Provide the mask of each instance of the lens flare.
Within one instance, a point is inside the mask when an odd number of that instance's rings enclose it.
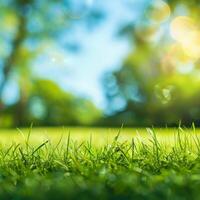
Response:
[[[166,50],[166,51],[161,60],[161,64],[163,72],[170,74],[174,72],[175,71],[182,71],[186,70],[185,68],[189,69],[188,68],[188,66],[191,65],[191,59],[185,52],[183,48],[180,44],[172,44],[174,45],[170,45]]]
[[[174,39],[179,42],[183,42],[187,39],[189,34],[193,31],[195,31],[196,27],[194,22],[191,18],[184,16],[180,16],[178,17],[177,17],[171,22],[170,27],[170,33],[173,39]]]
[[[52,63],[53,64],[56,66],[62,67],[67,66],[69,65],[69,61],[64,54],[61,54],[55,53],[51,55],[50,56],[50,60]]]
[[[156,96],[160,101],[162,104],[166,104],[170,103],[170,102],[172,99],[172,95],[174,88],[174,86],[173,85],[169,85],[165,86],[165,87],[158,84],[158,85],[155,86],[155,91],[154,91]]]
[[[161,0],[156,0],[152,6],[150,16],[149,16],[154,22],[161,23],[165,21],[169,18],[171,14],[171,10],[168,4],[165,2]]]
[[[179,16],[172,21],[170,25],[170,33],[173,39],[177,41],[182,47],[183,50],[185,54],[186,55],[195,61],[200,58],[200,32],[197,27],[197,26],[194,21],[194,20],[189,17],[183,16]]]
[[[192,58],[196,60],[196,59],[200,58],[200,32],[198,31],[194,31],[189,34],[187,39],[183,42],[182,43],[182,44],[185,54]]]

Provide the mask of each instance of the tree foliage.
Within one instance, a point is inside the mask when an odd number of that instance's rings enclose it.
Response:
[[[155,125],[159,126],[164,125],[175,125],[182,121],[186,126],[194,122],[199,125],[200,112],[199,110],[200,102],[200,97],[199,92],[200,88],[199,69],[199,52],[197,46],[199,45],[199,41],[196,37],[193,42],[188,43],[188,49],[184,49],[184,45],[180,44],[173,39],[170,34],[170,26],[174,19],[180,15],[180,8],[184,8],[182,14],[187,16],[194,21],[198,21],[199,17],[199,3],[196,1],[166,1],[151,1],[144,13],[139,22],[127,25],[120,30],[120,35],[126,35],[132,42],[132,49],[120,69],[113,72],[109,72],[105,75],[104,82],[104,86],[111,114],[110,118],[110,122],[119,125],[123,123],[130,125],[140,126]],[[175,30],[176,33],[184,35],[185,43],[190,40],[190,35],[185,33],[180,30]],[[161,7],[157,6],[157,2],[161,2]],[[170,16],[167,15],[170,7]],[[198,22],[196,26],[198,30]]]
[[[76,41],[70,41],[66,39],[66,42],[61,41],[64,34],[66,38],[73,33],[75,21],[81,25],[86,25],[92,21],[92,23],[97,22],[102,18],[102,13],[98,10],[93,9],[85,18],[85,20],[70,20],[70,17],[68,8],[72,2],[69,0],[58,1],[54,0],[45,0],[41,1],[37,0],[10,0],[6,1],[2,0],[0,3],[0,27],[1,25],[0,36],[1,45],[0,52],[0,68],[1,72],[0,81],[0,125],[8,124],[14,126],[26,125],[35,119],[39,125],[45,125],[86,124],[92,122],[91,118],[89,117],[84,120],[77,111],[76,115],[74,109],[77,109],[81,112],[79,108],[74,108],[76,102],[80,108],[82,103],[88,111],[94,111],[91,116],[95,115],[95,112],[98,112],[94,105],[88,100],[76,97],[61,90],[56,84],[51,81],[37,79],[33,72],[33,64],[37,59],[49,46],[45,44],[53,43],[62,46],[63,49],[67,49],[75,52],[79,47]],[[10,80],[14,80],[19,90],[18,100],[11,105],[7,105],[3,98],[3,95]],[[46,113],[44,117],[36,118],[29,111],[29,104],[40,104],[41,109],[44,109]],[[42,108],[41,103],[42,101],[46,108]],[[36,103],[32,103],[35,99]]]

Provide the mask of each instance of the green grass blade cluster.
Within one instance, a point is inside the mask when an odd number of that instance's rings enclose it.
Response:
[[[37,146],[32,145],[30,141],[30,133],[23,144],[12,144],[10,147],[0,146],[0,199],[18,199],[22,200],[29,199],[49,199],[100,199],[191,199],[200,199],[200,141],[198,137],[195,133],[190,135],[179,127],[171,145],[167,145],[159,141],[153,129],[146,129],[150,136],[148,140],[144,141],[136,137],[129,141],[119,142],[120,132],[110,144],[97,147],[93,144],[92,136],[89,141],[83,142],[72,141],[69,134],[67,140],[64,144],[61,138],[57,144],[53,144],[48,140]]]

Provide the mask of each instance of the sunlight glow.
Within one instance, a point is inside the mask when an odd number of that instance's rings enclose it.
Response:
[[[189,34],[193,31],[195,30],[195,24],[193,20],[191,18],[183,16],[178,16],[180,17],[177,17],[171,22],[170,27],[170,33],[173,39],[175,39],[177,41],[182,43],[183,42],[188,38],[188,34]]]
[[[164,25],[169,19],[171,14],[171,10],[170,7],[165,1],[161,0],[154,0],[145,14],[146,21],[142,24],[139,25],[136,29],[137,36],[143,40],[143,41],[152,42],[157,42],[159,39],[161,37]]]
[[[170,27],[170,33],[173,39],[177,41],[182,47],[185,54],[195,61],[196,60],[199,58],[200,58],[200,30],[198,30],[197,26],[192,18],[184,16],[181,16],[177,17],[171,22]]]
[[[153,5],[152,10],[150,15],[151,19],[153,19],[155,22],[160,23],[164,22],[165,21],[169,18],[171,14],[171,10],[168,4],[165,2],[161,0],[156,0],[154,4]]]
[[[183,48],[181,44],[177,43],[178,44],[174,44],[168,47],[167,50],[166,55],[165,53],[162,59],[161,58],[161,62],[162,70],[166,73],[173,73],[174,71],[178,71],[182,73],[188,73],[192,71],[193,67],[192,61],[193,61],[190,56],[185,53],[185,49]]]

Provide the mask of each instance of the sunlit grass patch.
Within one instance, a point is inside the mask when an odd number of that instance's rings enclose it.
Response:
[[[46,127],[42,128],[38,128],[14,129],[10,129],[0,130],[0,144],[7,146],[14,143],[22,143],[29,136],[29,138],[31,145],[41,143],[47,140],[51,141],[51,143],[57,143],[62,137],[62,143],[66,143],[69,133],[71,136],[71,140],[78,142],[88,141],[92,140],[92,145],[99,146],[103,145],[108,144],[113,141],[113,140],[118,133],[120,133],[118,140],[122,142],[126,141],[130,142],[134,137],[138,141],[148,142],[152,135],[152,131],[156,133],[156,137],[161,144],[169,146],[173,144],[176,139],[178,132],[182,136],[187,137],[188,140],[193,140],[193,137],[200,136],[200,130],[192,128],[190,129],[178,128],[180,129],[174,128],[158,128],[152,129],[146,128],[148,129],[142,128],[91,128],[75,127],[71,127],[51,128]]]
[[[34,137],[38,137],[45,129],[22,130],[8,134],[7,137],[12,140],[15,136],[19,137],[9,145],[2,144],[0,148],[0,199],[64,199],[67,197],[71,199],[89,199],[93,198],[100,199],[136,199],[199,199],[197,197],[200,185],[200,142],[198,134],[198,130],[169,129],[164,130],[158,129],[137,130],[131,129],[110,130],[104,129],[91,129],[96,130],[96,134],[92,134],[88,129],[76,129],[70,128],[71,131],[64,129],[65,135],[59,128],[55,134],[55,129],[50,129],[43,141],[34,141]],[[102,143],[99,140],[105,137]],[[1,136],[6,137],[2,132]],[[106,136],[106,131],[110,132]],[[81,137],[84,133],[85,138]],[[187,191],[191,191],[189,195]]]

